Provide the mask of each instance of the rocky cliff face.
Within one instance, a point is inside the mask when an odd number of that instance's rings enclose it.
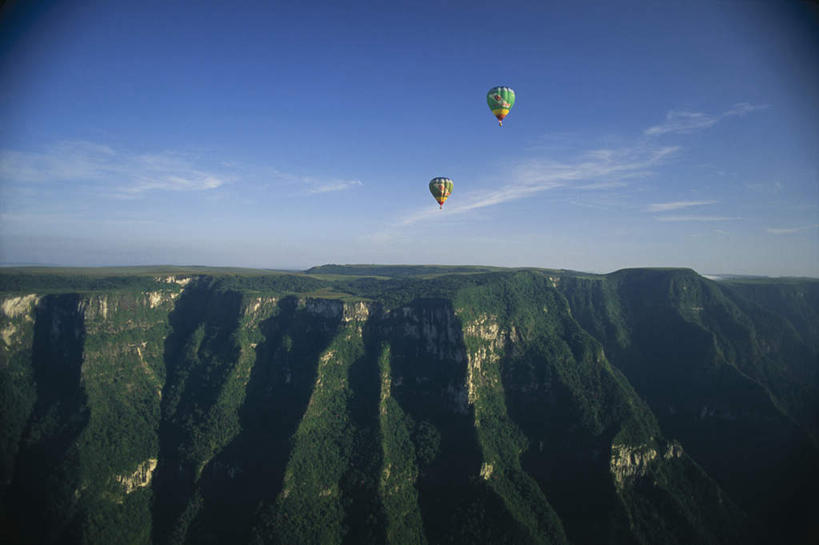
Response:
[[[151,458],[138,465],[136,470],[131,474],[121,475],[115,476],[115,480],[123,486],[125,494],[129,494],[141,488],[147,487],[151,484],[153,473],[157,465],[157,458]]]
[[[616,444],[612,445],[610,463],[610,470],[616,485],[620,489],[631,483],[648,475],[651,467],[663,459],[681,458],[683,451],[679,444],[672,443],[667,446],[664,452],[660,452],[656,449],[647,445],[633,447],[633,446]]]
[[[250,285],[199,275],[164,275],[140,289],[10,293],[0,298],[0,447],[1,537],[9,543],[544,543],[739,543],[774,532],[796,542],[809,527],[815,501],[798,490],[818,484],[816,430],[819,342],[810,323],[811,286],[783,288],[782,296],[735,287],[722,287],[687,271],[626,271],[603,277],[518,272],[445,277],[428,286],[422,280],[358,281],[331,285],[346,293],[343,299],[307,296],[317,281],[276,277]]]

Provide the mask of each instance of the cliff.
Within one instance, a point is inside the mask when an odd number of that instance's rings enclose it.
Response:
[[[819,331],[815,326],[819,282],[715,283],[687,270],[629,270],[601,276],[558,271],[334,266],[306,274],[188,271],[128,274],[6,272],[0,275],[0,449],[1,537],[8,543],[577,543],[745,543],[751,541],[808,542],[817,502],[806,492],[819,486]]]

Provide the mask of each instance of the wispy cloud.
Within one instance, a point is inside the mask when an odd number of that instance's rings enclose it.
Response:
[[[122,225],[131,226],[164,225],[164,223],[154,219],[130,217],[105,218],[101,217],[91,217],[87,214],[75,213],[23,212],[25,213],[0,213],[0,223],[7,226],[13,224],[22,225],[43,224],[64,226],[92,224],[110,226]]]
[[[746,184],[747,188],[756,192],[767,194],[776,194],[781,193],[784,189],[784,184],[778,180],[774,182]]]
[[[692,207],[715,204],[717,201],[710,200],[708,201],[680,201],[650,204],[645,210],[649,212],[663,212],[677,210]]]
[[[630,147],[597,149],[583,152],[575,160],[530,159],[510,168],[501,185],[495,188],[460,195],[457,203],[450,201],[447,205],[446,218],[480,209],[527,198],[541,192],[562,189],[601,191],[629,186],[629,180],[648,176],[665,163],[681,149],[677,146],[661,146],[652,144],[653,140],[643,140],[640,144]],[[645,135],[653,136],[669,133],[686,133],[708,128],[727,118],[744,116],[755,111],[765,109],[768,105],[758,105],[742,102],[719,114],[709,114],[698,112],[672,111],[667,114],[665,123],[644,130]],[[651,203],[646,208],[646,212],[663,214],[655,217],[658,221],[673,222],[719,222],[740,220],[740,217],[713,215],[668,215],[663,213],[716,204],[714,200]],[[437,209],[429,208],[409,214],[399,221],[399,225],[407,225],[440,216]],[[552,146],[541,146],[532,149],[550,151]]]
[[[311,194],[316,194],[340,191],[351,189],[357,186],[363,186],[362,182],[358,180],[351,180],[349,181],[340,180],[336,181],[332,181],[320,183],[316,183],[307,191]]]
[[[788,228],[766,228],[766,232],[777,235],[783,235],[792,234],[815,229],[819,228],[819,224],[813,224],[804,226]]]
[[[233,179],[229,175],[199,166],[195,157],[173,152],[164,152],[148,154],[136,154],[89,142],[62,142],[42,152],[24,152],[12,150],[0,150],[0,181],[14,183],[90,183],[102,185],[107,191],[124,195],[131,195],[149,191],[203,191],[219,188]]]
[[[610,181],[608,182],[595,182],[587,184],[581,185],[576,186],[575,188],[581,190],[588,191],[593,190],[612,189],[617,188],[624,187],[628,186],[628,183],[623,181]]]
[[[134,153],[87,141],[69,141],[54,145],[41,152],[27,152],[12,150],[0,150],[0,183],[14,183],[31,187],[41,184],[61,184],[92,185],[98,194],[122,198],[130,198],[155,191],[207,191],[217,189],[239,179],[258,180],[262,177],[266,183],[295,185],[299,187],[298,191],[307,194],[317,194],[344,191],[364,184],[359,180],[304,176],[281,171],[273,168],[243,165],[228,161],[211,161],[195,155],[169,151],[150,153]]]
[[[719,114],[708,114],[700,112],[678,111],[672,110],[667,113],[665,122],[645,129],[644,134],[650,136],[655,136],[670,133],[689,133],[709,128],[726,118],[744,116],[752,112],[767,108],[767,105],[755,105],[743,102],[736,104],[728,110]]]
[[[311,195],[349,190],[364,185],[362,181],[355,179],[347,179],[307,176],[267,168],[262,170],[262,176],[267,184],[271,184],[275,185],[282,184],[296,187],[295,193],[300,194],[307,194]]]
[[[506,183],[494,189],[476,192],[465,196],[459,204],[447,204],[447,217],[526,198],[541,192],[563,188],[587,190],[603,190],[627,186],[627,180],[651,175],[653,168],[661,164],[677,151],[678,147],[662,147],[640,147],[616,149],[601,149],[585,152],[573,161],[560,161],[549,159],[534,159],[523,162],[511,169]],[[438,211],[427,209],[406,216],[399,224],[406,225],[429,218]]]
[[[663,222],[720,222],[741,220],[741,217],[721,216],[684,215],[672,215],[670,216],[655,216],[654,219]]]

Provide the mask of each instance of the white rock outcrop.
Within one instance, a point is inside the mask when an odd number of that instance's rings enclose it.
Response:
[[[473,338],[481,341],[474,350],[469,350],[467,354],[467,386],[468,402],[474,405],[479,385],[492,387],[500,386],[500,375],[497,369],[490,369],[491,366],[498,364],[508,344],[519,341],[520,337],[517,329],[513,326],[507,329],[502,329],[497,322],[497,317],[489,315],[482,315],[472,321],[464,324],[463,331],[464,339]]]
[[[2,310],[2,317],[0,317],[0,338],[7,347],[11,348],[15,341],[14,337],[20,332],[29,328],[23,324],[30,324],[34,322],[34,310],[39,300],[39,296],[35,294],[30,294],[22,296],[12,297],[3,300],[0,306]]]
[[[156,469],[158,460],[155,458],[150,458],[138,465],[137,469],[132,474],[120,475],[115,476],[115,480],[122,485],[126,494],[129,494],[141,488],[147,487],[151,482],[153,473]]]
[[[23,296],[13,297],[3,300],[1,307],[4,315],[9,318],[15,318],[21,316],[31,319],[30,314],[34,305],[38,302],[39,298],[35,293]]]
[[[161,282],[172,284],[176,284],[184,287],[192,281],[192,277],[184,277],[178,276],[170,275],[166,277],[159,277],[155,278],[156,281]]]
[[[646,475],[651,466],[661,458],[667,459],[678,458],[683,455],[683,448],[677,443],[673,442],[668,444],[662,455],[654,448],[647,445],[632,446],[621,444],[612,444],[610,463],[610,471],[618,488],[621,488],[631,481]]]

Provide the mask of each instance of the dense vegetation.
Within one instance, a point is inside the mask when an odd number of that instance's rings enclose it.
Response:
[[[603,276],[544,270],[336,265],[313,268],[305,273],[176,267],[89,270],[0,270],[0,540],[4,543],[390,543],[395,544],[496,543],[518,544],[814,542],[819,477],[819,281],[734,279],[718,284],[684,269],[627,270]]]

